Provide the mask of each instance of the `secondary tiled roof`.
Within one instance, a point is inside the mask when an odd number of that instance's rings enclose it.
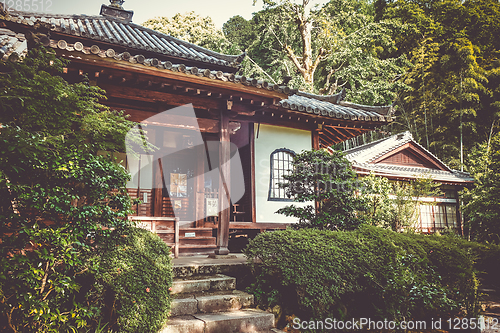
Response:
[[[367,173],[372,172],[380,176],[407,179],[412,179],[418,177],[429,177],[437,181],[452,183],[456,183],[473,182],[474,180],[468,173],[450,169],[441,161],[437,157],[413,140],[411,133],[407,131],[387,138],[382,139],[350,149],[344,152],[347,159],[349,159],[358,173]],[[408,166],[382,163],[372,163],[378,158],[410,142],[417,145],[441,164],[448,170],[443,170],[421,167]]]
[[[356,108],[351,106],[356,104],[345,103],[340,100],[339,94],[328,96],[320,96],[300,92],[284,100],[280,101],[280,105],[284,108],[292,110],[297,110],[303,112],[336,118],[357,121],[392,121],[392,111],[383,113],[379,110],[386,110],[381,107],[378,110],[377,107],[363,106],[356,105]]]
[[[71,15],[43,14],[11,11],[4,15],[0,15],[0,19],[30,26],[40,23],[44,24],[49,30],[61,33],[110,43],[133,49],[157,53],[159,55],[165,55],[229,67],[238,68],[244,55],[229,55],[221,54],[144,27],[134,23],[103,16]]]
[[[391,165],[379,163],[378,164],[358,163],[352,163],[356,170],[357,169],[358,173],[362,173],[363,169],[366,173],[372,172],[377,175],[381,176],[405,179],[413,179],[417,177],[422,177],[426,178],[429,177],[437,181],[451,183],[457,183],[472,182],[475,180],[467,173],[456,170],[446,171],[434,169],[417,167],[407,167],[399,165]]]
[[[384,155],[389,152],[398,148],[403,145],[412,141],[418,145],[413,139],[412,134],[408,131],[402,133],[385,138],[344,151],[348,159],[354,162],[359,163],[369,163]],[[439,161],[439,159],[426,150],[430,154],[435,158]],[[419,145],[422,149],[426,149]],[[440,161],[443,165],[445,164]]]

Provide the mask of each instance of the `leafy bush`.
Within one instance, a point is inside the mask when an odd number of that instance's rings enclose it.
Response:
[[[172,267],[170,257],[170,249],[157,235],[145,230],[133,227],[125,227],[114,230],[109,238],[105,240],[104,245],[97,253],[100,266],[99,273],[96,277],[98,288],[98,295],[105,298],[102,301],[105,306],[102,313],[102,321],[109,323],[111,328],[117,332],[131,332],[156,333],[163,326],[169,313],[171,300],[169,290],[172,285]]]
[[[256,282],[251,288],[258,303],[265,307],[281,306],[285,314],[299,316],[302,320],[332,318],[342,319],[363,317],[393,320],[422,320],[439,317],[453,317],[464,311],[473,316],[477,310],[476,297],[477,284],[472,261],[467,251],[460,248],[446,237],[399,233],[371,226],[364,225],[354,231],[336,231],[309,229],[277,231],[261,234],[251,241],[245,252],[247,258],[257,258],[259,263],[253,265]]]
[[[420,205],[429,205],[429,203],[422,201],[422,198],[439,196],[441,192],[439,189],[440,184],[435,182],[430,178],[423,178],[419,177],[410,181],[401,181],[391,182],[386,178],[371,174],[361,179],[362,186],[361,194],[365,200],[367,207],[366,211],[359,213],[364,216],[368,223],[390,229],[394,231],[399,231],[413,229],[418,222]],[[392,193],[393,197],[389,197]]]
[[[82,288],[82,282],[97,271],[96,262],[89,257],[96,245],[97,236],[104,238],[110,231],[103,230],[101,225],[116,226],[128,223],[124,219],[130,206],[130,199],[123,190],[128,176],[122,167],[106,158],[87,151],[78,151],[69,147],[65,149],[57,148],[43,136],[26,132],[18,128],[4,127],[0,134],[0,189],[3,193],[0,202],[0,301],[1,321],[9,326],[0,327],[19,332],[57,332],[72,328],[80,328],[89,325],[98,315],[99,305],[88,300],[88,288]]]
[[[449,236],[449,241],[466,250],[471,255],[474,260],[474,266],[478,272],[478,276],[486,283],[493,284],[500,286],[498,277],[500,276],[500,245],[488,243],[480,243],[468,241],[462,238],[454,236]]]
[[[299,224],[294,224],[294,228],[314,228],[336,230],[349,230],[358,227],[362,222],[356,211],[365,209],[363,202],[356,194],[358,187],[357,179],[349,161],[345,158],[342,152],[335,151],[330,153],[323,150],[302,151],[294,157],[292,164],[294,169],[288,174],[283,177],[287,182],[278,185],[286,190],[286,195],[298,202],[318,202],[318,208],[310,204],[303,207],[292,205],[279,209],[277,213],[295,217],[299,220]]]
[[[54,51],[31,46],[28,55],[20,62],[0,62],[0,176],[0,331],[25,332],[58,332],[83,330],[97,326],[100,311],[92,281],[99,268],[96,258],[92,254],[111,232],[102,226],[117,227],[129,224],[126,217],[130,211],[131,201],[125,188],[129,176],[124,168],[110,159],[97,154],[98,150],[113,151],[124,151],[126,134],[133,125],[119,112],[115,112],[98,102],[105,97],[104,91],[83,81],[70,84],[59,76],[67,62],[56,57]]]

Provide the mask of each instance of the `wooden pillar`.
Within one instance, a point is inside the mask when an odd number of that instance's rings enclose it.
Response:
[[[197,153],[196,162],[197,164],[195,174],[197,175],[196,179],[195,188],[195,213],[196,227],[204,227],[205,205],[204,207],[205,199],[205,195],[204,191],[205,187],[204,184],[205,162],[207,152],[203,149],[201,147],[197,147]]]
[[[312,147],[315,151],[316,150],[320,149],[320,140],[319,138],[321,129],[316,129],[312,131]]]
[[[161,217],[163,213],[163,173],[161,161],[161,157],[153,161],[154,170],[153,168],[154,175],[152,195],[153,195],[153,216],[157,217]]]
[[[250,177],[251,185],[250,183],[251,195],[251,222],[256,223],[256,188],[255,165],[255,136],[254,123],[249,123],[249,136],[251,160],[251,173]]]
[[[319,150],[320,148],[320,140],[319,138],[321,129],[317,128],[319,129],[314,129],[312,132],[312,149],[315,150]],[[316,215],[319,211],[320,207],[320,201],[319,203],[316,199],[315,204]],[[315,190],[317,191],[317,187]]]
[[[220,112],[220,128],[219,137],[220,141],[219,154],[219,211],[219,218],[217,234],[217,248],[214,254],[221,255],[225,255],[229,253],[228,247],[229,237],[230,207],[230,199],[229,195],[230,183],[230,144],[229,121],[227,112],[224,107]],[[228,108],[229,110],[232,104],[228,103]]]

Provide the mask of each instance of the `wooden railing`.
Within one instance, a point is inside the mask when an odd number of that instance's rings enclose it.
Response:
[[[156,229],[156,221],[167,221],[174,222],[173,235],[174,233],[174,242],[172,245],[174,254],[174,258],[178,258],[179,252],[179,219],[175,217],[159,217],[137,216],[129,216],[129,220],[138,221],[142,222],[137,226],[144,229],[145,229],[157,234],[170,234],[173,232],[170,230]]]

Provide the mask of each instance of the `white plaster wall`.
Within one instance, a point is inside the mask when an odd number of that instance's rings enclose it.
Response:
[[[261,124],[258,139],[255,135],[255,165],[256,187],[256,216],[257,222],[261,222],[292,223],[297,222],[297,219],[279,214],[274,214],[278,209],[291,204],[303,207],[307,203],[300,203],[280,201],[268,201],[270,178],[270,156],[273,151],[280,148],[286,148],[292,150],[296,153],[300,153],[303,150],[310,150],[312,147],[311,131]],[[257,135],[258,126],[256,124],[255,129],[255,134]]]

